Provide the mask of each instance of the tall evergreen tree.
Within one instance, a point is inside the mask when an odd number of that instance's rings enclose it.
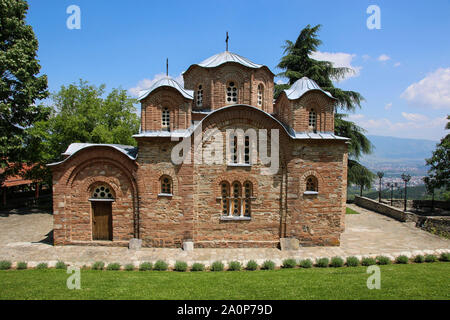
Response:
[[[333,82],[341,79],[354,70],[343,67],[334,67],[332,63],[327,61],[319,61],[311,58],[311,54],[316,51],[318,47],[322,42],[318,37],[318,32],[321,26],[320,24],[313,27],[307,25],[300,33],[296,41],[285,40],[284,55],[277,67],[284,71],[277,75],[289,79],[289,84],[275,85],[275,97],[299,79],[303,77],[307,77],[313,80],[324,90],[328,91],[337,99],[335,117],[335,133],[341,136],[350,138],[348,176],[348,182],[351,184],[360,184],[361,181],[355,179],[360,175],[364,175],[364,187],[370,187],[370,182],[373,176],[369,170],[357,162],[361,155],[372,152],[372,144],[364,134],[365,130],[354,123],[344,119],[346,115],[336,112],[340,109],[344,111],[353,111],[357,108],[361,108],[361,102],[365,99],[359,92],[343,90],[334,86]]]
[[[27,2],[22,0],[0,0],[0,167],[6,169],[0,176],[0,185],[7,175],[18,172],[23,162],[30,159],[24,144],[27,134],[26,129],[38,121],[45,119],[49,113],[49,109],[35,103],[47,97],[47,77],[43,75],[39,76],[40,66],[36,57],[38,48],[38,42],[31,26],[25,23],[25,19],[28,8]],[[13,162],[16,166],[9,166]]]

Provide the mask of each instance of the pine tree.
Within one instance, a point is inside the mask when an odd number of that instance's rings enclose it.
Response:
[[[275,86],[275,99],[285,89],[289,88],[294,82],[303,77],[307,77],[313,80],[324,90],[329,92],[337,99],[335,117],[335,134],[350,138],[348,172],[348,183],[361,185],[361,179],[364,180],[364,187],[370,187],[373,174],[366,168],[357,162],[361,155],[371,153],[373,147],[371,143],[364,134],[365,130],[354,123],[344,119],[346,114],[336,112],[340,109],[344,111],[353,111],[357,108],[361,108],[361,103],[364,99],[360,93],[353,91],[349,91],[343,90],[334,86],[333,82],[341,79],[354,70],[343,67],[334,67],[332,63],[327,61],[319,61],[311,58],[311,54],[316,51],[318,47],[322,42],[318,37],[318,32],[321,26],[320,24],[313,27],[307,25],[300,33],[295,43],[289,40],[285,40],[284,51],[284,55],[277,67],[284,71],[277,75],[289,79],[289,84],[279,84]],[[360,179],[356,179],[360,175],[365,175]]]

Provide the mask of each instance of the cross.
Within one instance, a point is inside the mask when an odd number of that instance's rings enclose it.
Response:
[[[166,58],[166,76],[168,76],[168,58]]]
[[[225,39],[226,43],[226,51],[228,51],[228,39],[229,41],[228,30],[226,33],[226,41]]]

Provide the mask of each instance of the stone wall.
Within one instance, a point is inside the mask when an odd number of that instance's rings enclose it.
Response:
[[[418,220],[417,226],[431,233],[439,235],[448,238],[450,238],[450,217],[419,217]]]
[[[355,196],[355,200],[354,203],[359,206],[385,215],[395,219],[402,222],[406,222],[410,221],[417,222],[417,217],[414,213],[405,212],[395,207],[393,207],[365,197]]]

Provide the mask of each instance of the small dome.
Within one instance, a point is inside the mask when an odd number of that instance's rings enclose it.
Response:
[[[154,83],[149,89],[141,91],[139,94],[138,101],[139,101],[145,98],[153,91],[160,87],[164,87],[164,86],[173,88],[180,92],[185,98],[192,100],[195,93],[191,90],[184,89],[179,83],[170,77],[168,76],[167,76],[163,78]]]
[[[289,89],[284,90],[289,100],[297,100],[307,92],[313,90],[318,90],[324,93],[330,97],[331,98],[336,99],[328,92],[323,90],[318,86],[316,82],[306,77],[303,77],[295,82]]]
[[[229,62],[236,63],[240,64],[249,68],[257,69],[265,67],[271,72],[267,66],[255,63],[246,58],[234,53],[227,51],[217,54],[206,59],[200,63],[191,65],[184,73],[185,73],[194,66],[199,66],[205,68],[214,68]]]

